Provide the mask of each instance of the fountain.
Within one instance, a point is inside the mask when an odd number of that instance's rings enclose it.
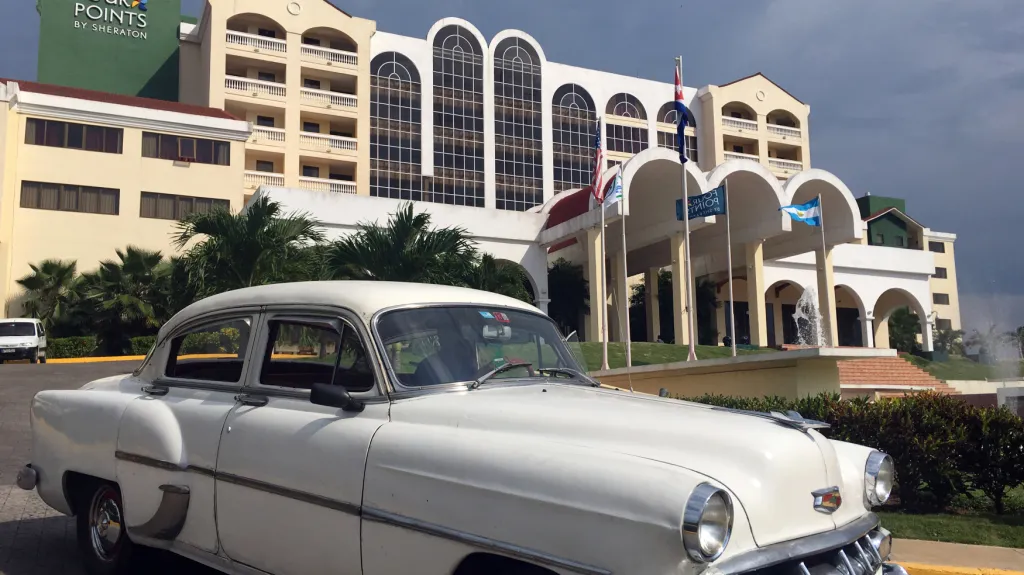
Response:
[[[818,301],[816,290],[812,287],[807,287],[797,302],[793,318],[797,328],[797,345],[822,347],[825,341],[820,312],[818,308]]]

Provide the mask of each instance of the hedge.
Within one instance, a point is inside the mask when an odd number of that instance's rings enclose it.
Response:
[[[48,338],[47,343],[46,355],[47,359],[75,358],[88,357],[95,355],[98,347],[96,338],[93,336],[84,336],[80,337],[56,338]]]
[[[1024,483],[1024,420],[1006,409],[977,408],[955,397],[928,392],[870,402],[864,399],[842,400],[838,395],[824,394],[794,401],[779,397],[741,398],[712,395],[689,399],[694,402],[761,412],[795,410],[804,417],[829,423],[831,427],[821,433],[832,438],[873,447],[891,455],[896,465],[896,487],[894,498],[905,508],[911,510],[944,510],[959,495],[970,497],[973,492],[982,491],[992,502],[997,513],[1003,513],[1005,492]]]
[[[156,340],[156,336],[139,336],[137,337],[131,338],[130,343],[132,355],[140,355],[144,356],[148,354],[150,350],[155,344]]]

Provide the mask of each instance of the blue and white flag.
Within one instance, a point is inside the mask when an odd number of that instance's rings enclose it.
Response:
[[[718,187],[706,193],[696,196],[690,196],[688,199],[688,219],[703,218],[711,216],[722,215],[727,213],[725,189],[725,185],[723,184]],[[676,215],[677,221],[682,221],[682,199],[676,199]]]
[[[615,177],[608,191],[608,203],[611,204],[622,200],[623,196],[623,189],[621,171],[621,167]]]
[[[778,209],[790,215],[793,220],[803,222],[811,226],[822,226],[820,198],[817,198],[804,204],[784,206]]]

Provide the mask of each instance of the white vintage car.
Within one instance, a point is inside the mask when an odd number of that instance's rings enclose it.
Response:
[[[680,574],[849,575],[906,574],[900,566],[888,563],[892,538],[870,509],[888,499],[893,479],[892,459],[869,448],[827,439],[799,415],[746,413],[604,388],[588,377],[553,322],[533,307],[502,296],[459,288],[395,283],[319,282],[251,288],[211,297],[189,306],[161,328],[155,347],[133,374],[94,381],[77,390],[39,392],[31,404],[34,457],[18,476],[21,488],[34,489],[55,510],[77,516],[77,534],[85,565],[91,574],[124,573],[148,547],[166,549],[228,573],[317,574]]]

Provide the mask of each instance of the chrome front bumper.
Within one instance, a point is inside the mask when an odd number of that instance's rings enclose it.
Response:
[[[727,575],[874,575],[908,575],[900,565],[887,562],[891,552],[891,534],[880,526],[878,517],[872,512],[863,517],[834,531],[767,546],[738,555],[713,566],[717,572]]]

